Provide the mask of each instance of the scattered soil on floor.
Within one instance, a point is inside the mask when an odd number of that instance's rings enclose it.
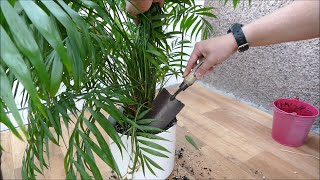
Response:
[[[167,179],[170,180],[183,180],[206,179],[215,179],[213,176],[213,170],[209,163],[207,162],[206,158],[201,152],[201,142],[193,137],[192,135],[187,132],[186,132],[184,128],[179,127],[177,130],[177,140],[175,156],[175,165],[174,169],[172,173]],[[190,135],[194,140],[200,148],[200,150],[195,149],[192,145],[187,142],[184,137],[186,135]]]
[[[235,179],[235,178],[226,173],[226,167],[222,165],[219,161],[213,161],[209,158],[204,155],[201,149],[204,143],[201,142],[201,140],[197,139],[184,128],[177,126],[177,138],[175,156],[175,165],[173,170],[171,174],[166,180],[188,180],[207,179]],[[262,179],[268,179],[264,174],[262,169],[257,169],[249,168],[248,172],[253,178]],[[185,138],[185,134],[191,136],[196,143],[200,150],[195,149],[191,144],[189,144]],[[110,173],[111,177],[109,175],[109,180],[117,179],[114,173]]]

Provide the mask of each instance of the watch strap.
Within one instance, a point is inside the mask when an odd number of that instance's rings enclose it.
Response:
[[[236,23],[232,25],[228,31],[228,33],[231,33],[232,32],[234,37],[236,41],[238,46],[238,50],[239,52],[243,52],[249,49],[249,45],[244,34],[242,30],[242,26],[244,25],[237,23]]]

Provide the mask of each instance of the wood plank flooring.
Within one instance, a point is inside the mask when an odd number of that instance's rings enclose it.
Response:
[[[319,136],[310,133],[305,145],[298,148],[287,147],[279,144],[273,140],[271,136],[272,116],[266,113],[227,97],[211,92],[197,84],[196,84],[184,92],[180,93],[177,98],[185,104],[185,108],[180,113],[177,117],[178,121],[177,138],[176,164],[171,176],[167,179],[173,179],[176,177],[188,177],[188,179],[319,179],[319,159],[307,156],[282,151],[282,149],[311,155],[319,157]],[[2,156],[2,161],[1,165],[4,179],[21,179],[21,165],[25,144],[24,142],[20,141],[9,132],[1,132],[1,144],[5,150]],[[45,171],[45,176],[39,175],[37,179],[64,179],[63,159],[66,152],[66,147],[61,143],[61,147],[50,145],[51,154],[50,163],[50,169]],[[192,136],[200,148],[198,151],[185,140],[185,135]],[[99,168],[104,170],[103,174],[106,179],[110,179],[110,169],[101,163],[97,162]],[[168,91],[173,92],[177,88],[172,88]]]

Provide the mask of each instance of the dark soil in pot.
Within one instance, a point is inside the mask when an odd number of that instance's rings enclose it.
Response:
[[[304,116],[311,116],[313,115],[312,111],[307,108],[306,105],[300,102],[292,100],[286,100],[288,101],[281,100],[283,101],[277,101],[274,103],[277,108],[285,112],[290,113],[296,113],[297,115]]]

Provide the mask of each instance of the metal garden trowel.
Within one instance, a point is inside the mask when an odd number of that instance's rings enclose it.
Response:
[[[169,125],[171,121],[173,121],[177,114],[181,111],[184,106],[184,104],[180,101],[176,99],[171,100],[171,95],[164,87],[158,94],[152,104],[152,108],[150,112],[148,113],[147,118],[154,119],[158,120],[153,122],[148,126],[151,126],[159,128],[165,130],[168,125]]]
[[[147,118],[153,119],[157,119],[158,120],[151,123],[150,122],[150,126],[156,127],[164,130],[182,109],[185,105],[180,101],[175,98],[179,92],[186,90],[189,87],[197,80],[195,74],[198,68],[202,65],[204,61],[200,59],[200,61],[191,73],[190,73],[185,77],[183,82],[180,85],[178,90],[172,95],[164,88],[158,94],[152,104],[152,108],[150,112],[147,116]]]

